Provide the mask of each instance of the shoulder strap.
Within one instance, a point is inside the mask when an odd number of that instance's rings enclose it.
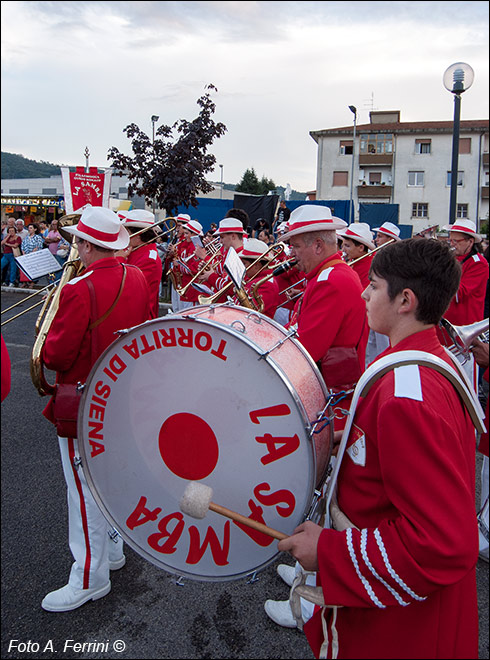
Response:
[[[115,307],[120,298],[122,294],[127,273],[125,264],[120,264],[122,265],[123,273],[119,290],[115,299],[107,311],[100,317],[90,325],[88,329],[92,330],[99,326],[103,321],[107,319]],[[91,296],[91,298],[93,305],[93,310],[95,307],[95,291],[93,283],[88,279],[87,282]]]
[[[330,502],[335,491],[336,483],[342,460],[353,423],[356,409],[360,398],[365,397],[375,382],[389,371],[402,366],[413,364],[433,368],[450,381],[460,396],[478,432],[485,432],[484,420],[485,416],[480,404],[463,371],[456,365],[457,372],[450,367],[444,360],[430,353],[416,350],[408,350],[387,355],[375,362],[367,368],[359,380],[354,391],[338,451],[334,469],[329,481],[326,494],[326,512],[329,517]]]

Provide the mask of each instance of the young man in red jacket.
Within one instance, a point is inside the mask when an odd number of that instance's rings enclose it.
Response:
[[[148,287],[142,272],[135,266],[121,264],[115,257],[115,252],[124,249],[129,243],[129,235],[114,212],[106,208],[91,206],[84,210],[77,225],[65,229],[76,237],[80,260],[85,268],[82,274],[66,283],[61,290],[58,310],[50,327],[42,353],[42,359],[47,368],[55,371],[57,384],[70,384],[85,383],[96,360],[117,336],[118,330],[138,325],[149,319],[149,304]],[[122,550],[122,541],[112,542],[117,536],[102,515],[87,484],[83,469],[76,461],[80,455],[77,438],[58,436],[64,474],[68,491],[69,529],[69,543],[74,560],[67,585],[50,593],[42,601],[42,608],[51,612],[62,612],[75,609],[87,602],[104,597],[111,589],[109,570],[123,567],[125,560]],[[48,420],[56,423],[54,396],[42,412]]]
[[[338,507],[349,518],[342,531],[326,529],[307,521],[298,527],[293,535],[279,543],[278,550],[290,552],[307,571],[318,571],[325,605],[314,614],[304,629],[316,657],[361,658],[475,658],[478,654],[478,620],[475,567],[478,556],[478,534],[475,516],[475,437],[473,423],[453,383],[435,369],[413,363],[386,371],[359,401],[341,464],[337,485]],[[377,359],[403,351],[423,351],[444,361],[454,370],[454,364],[437,339],[436,326],[458,288],[461,269],[446,245],[431,239],[407,240],[386,247],[374,256],[370,284],[364,293],[370,327],[390,337],[390,347]]]

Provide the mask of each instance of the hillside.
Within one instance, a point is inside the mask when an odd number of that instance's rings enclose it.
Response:
[[[60,166],[42,161],[40,162],[28,159],[18,154],[14,154],[1,151],[1,179],[8,179],[46,178],[55,175],[60,175]]]

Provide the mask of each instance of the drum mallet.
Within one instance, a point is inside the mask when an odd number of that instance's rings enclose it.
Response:
[[[212,488],[201,483],[193,481],[188,484],[180,501],[180,508],[182,512],[194,518],[203,519],[209,510],[211,510],[234,521],[245,525],[274,538],[281,540],[287,538],[288,535],[267,526],[259,522],[226,508],[211,501],[213,494]]]

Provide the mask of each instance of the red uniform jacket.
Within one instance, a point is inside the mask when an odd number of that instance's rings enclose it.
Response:
[[[138,267],[142,272],[145,277],[149,289],[150,311],[150,318],[157,318],[159,315],[159,293],[163,267],[157,250],[154,245],[147,244],[130,252],[127,263]]]
[[[462,265],[462,275],[458,292],[453,299],[447,311],[444,316],[450,323],[457,326],[470,324],[484,319],[484,302],[487,283],[489,275],[489,265],[484,256],[479,253],[468,258],[464,256],[456,258],[460,263],[464,262]]]
[[[116,298],[121,284],[123,269],[119,261],[114,258],[105,258],[95,262],[81,275],[68,282],[61,291],[58,310],[53,320],[43,348],[42,357],[47,368],[56,371],[56,382],[61,383],[85,383],[95,361],[104,350],[116,339],[118,330],[133,327],[149,319],[149,300],[147,283],[141,271],[134,266],[126,265],[127,274],[122,295],[109,316],[95,329],[89,332],[88,327],[108,310]],[[94,319],[91,309],[91,297],[87,282],[88,277],[92,281],[96,293],[97,312]],[[43,412],[46,418],[54,422],[52,398]],[[95,351],[92,350],[92,340],[95,336]]]
[[[177,250],[178,258],[173,267],[180,272],[181,282],[182,289],[187,285],[198,271],[201,265],[199,260],[195,255],[195,246],[193,242],[184,239],[177,244]],[[199,292],[191,285],[187,289],[185,293],[181,298],[181,301],[197,303],[198,301]]]
[[[338,263],[341,258],[340,251],[326,260],[313,271],[306,274],[307,285],[303,296],[295,309],[298,327],[298,339],[310,354],[315,362],[321,361],[331,347],[357,347],[357,351],[361,373],[365,370],[365,352],[369,329],[367,324],[365,304],[361,296],[363,290],[358,277],[348,265],[343,262]],[[329,268],[328,263],[336,261],[335,265]]]
[[[478,620],[475,569],[478,556],[478,535],[475,511],[475,431],[456,391],[446,378],[431,368],[411,365],[387,373],[374,384],[365,398],[360,400],[339,475],[338,504],[357,528],[340,532],[329,529],[322,530],[318,545],[319,572],[326,604],[338,606],[335,628],[338,635],[338,658],[478,658]],[[383,354],[412,349],[430,352],[449,362],[437,338],[434,328],[410,336]],[[314,653],[318,655],[322,638],[321,612],[317,612],[304,627]],[[334,621],[333,611],[326,608],[330,642]]]
[[[356,272],[360,279],[363,290],[369,285],[369,272],[373,256],[374,255],[372,255],[362,258],[350,267]]]

